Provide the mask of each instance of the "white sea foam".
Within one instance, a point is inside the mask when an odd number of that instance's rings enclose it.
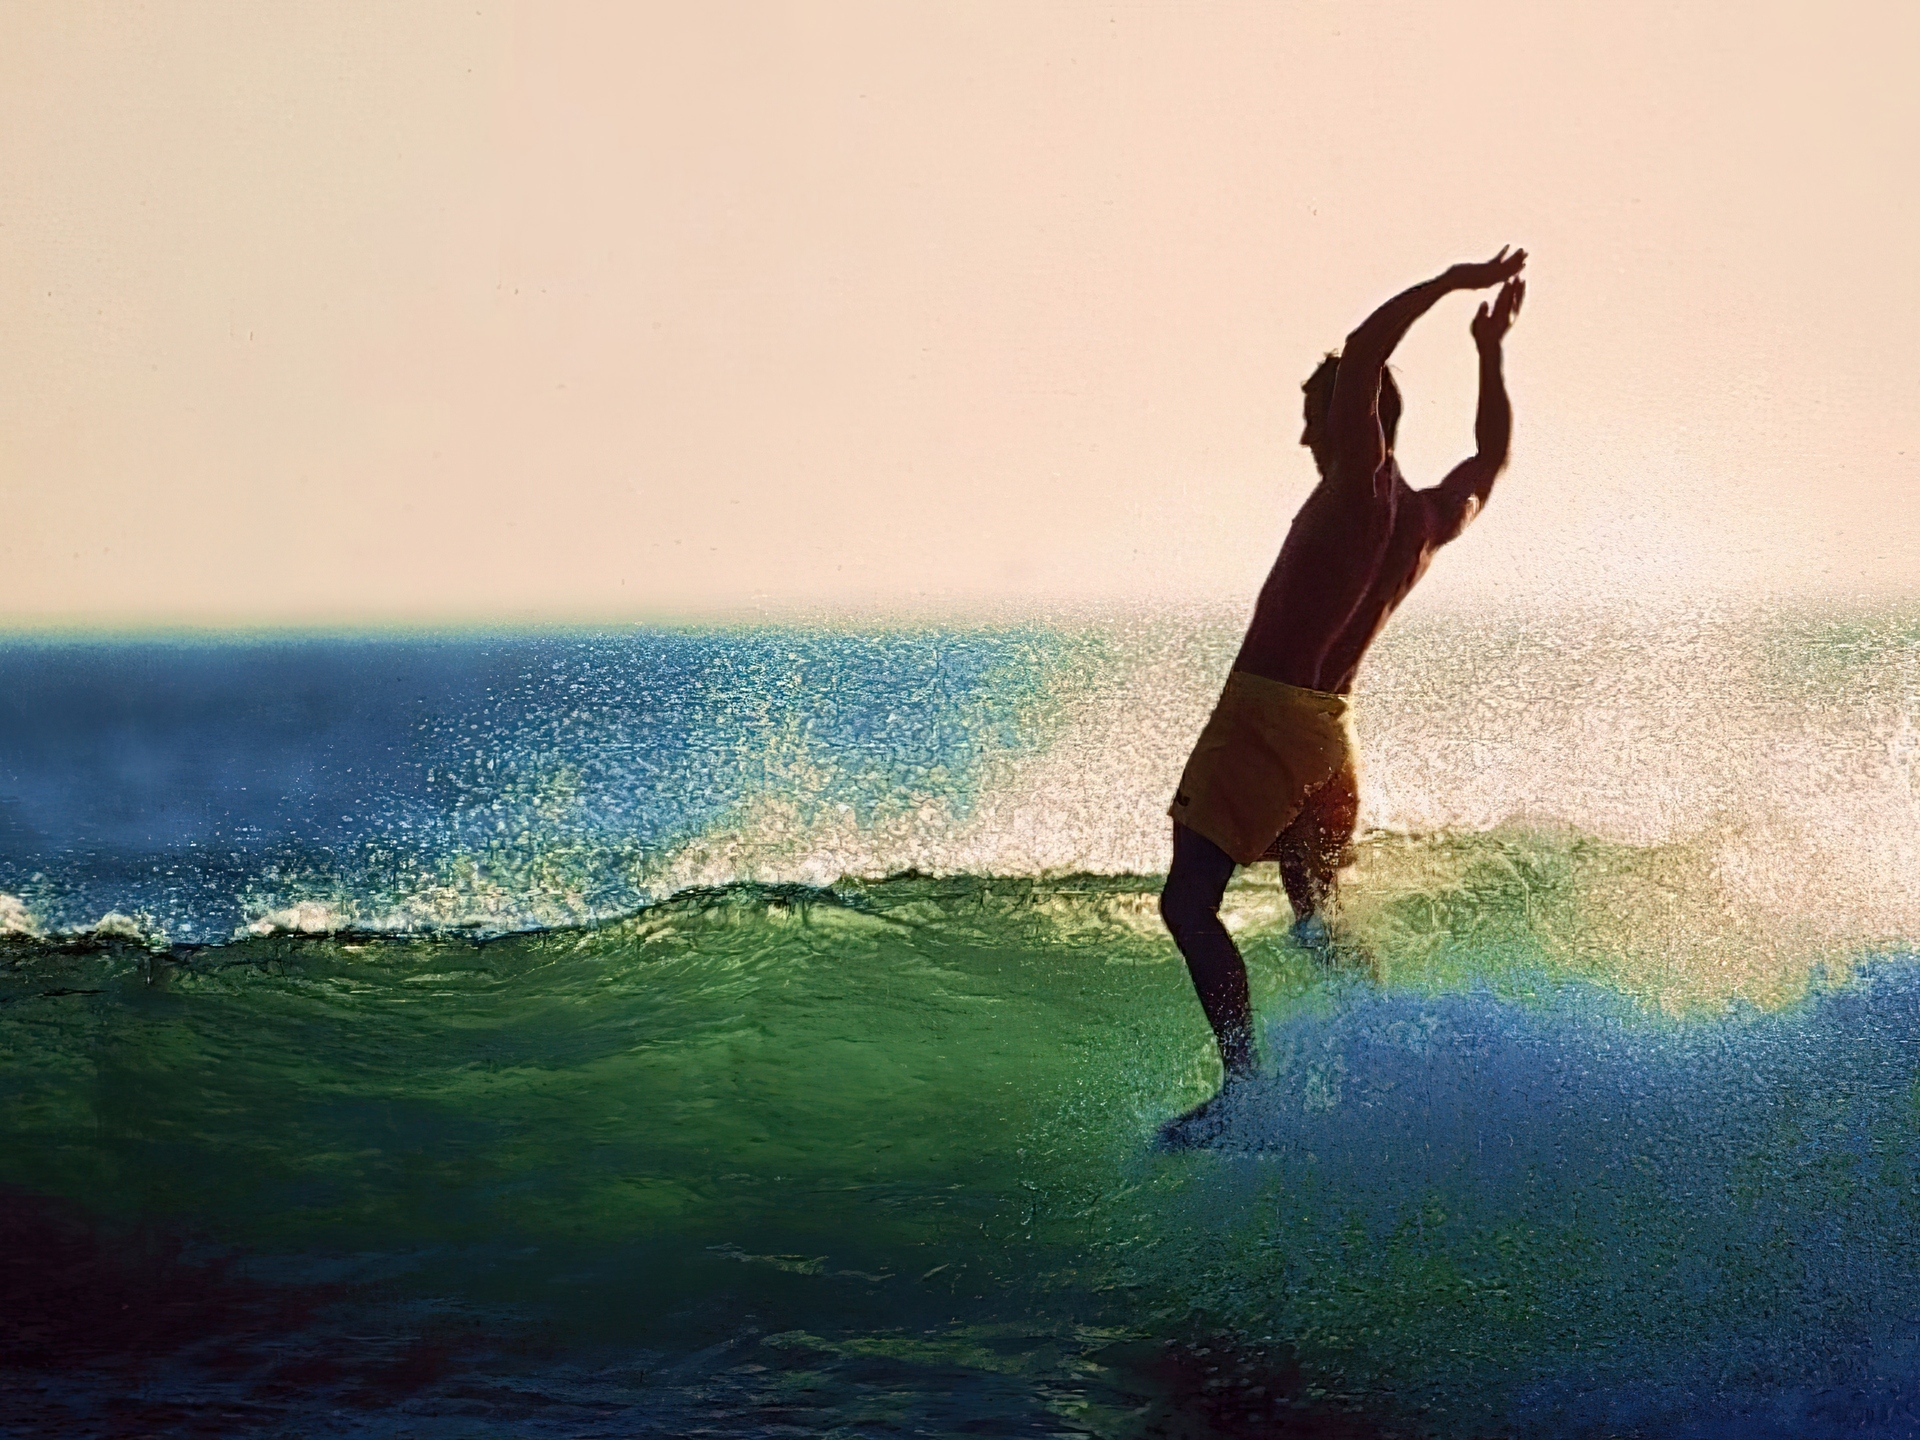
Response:
[[[23,938],[40,938],[44,932],[23,902],[15,896],[0,891],[0,936],[11,936]]]
[[[325,935],[362,927],[351,909],[317,901],[300,901],[260,914],[251,920],[237,932],[236,938],[261,937],[277,934]]]
[[[115,911],[110,911],[79,933],[98,939],[125,939],[143,942],[152,938],[152,927],[137,918]]]

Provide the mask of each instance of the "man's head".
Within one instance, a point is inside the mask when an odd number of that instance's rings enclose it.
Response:
[[[1312,451],[1317,465],[1323,473],[1327,470],[1330,457],[1327,450],[1327,422],[1340,358],[1337,353],[1329,353],[1303,385],[1305,426],[1299,441]],[[1391,371],[1383,366],[1378,406],[1380,420],[1387,450],[1392,451],[1402,407],[1401,397]]]

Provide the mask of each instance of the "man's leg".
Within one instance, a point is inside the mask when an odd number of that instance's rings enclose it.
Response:
[[[1295,914],[1296,933],[1318,920],[1322,925],[1334,899],[1338,870],[1349,861],[1359,806],[1356,774],[1348,768],[1310,794],[1298,817],[1280,835],[1273,852],[1278,860],[1283,882]]]
[[[1173,826],[1173,859],[1160,902],[1161,914],[1188,966],[1197,993],[1217,1041],[1229,1080],[1253,1073],[1254,1065],[1249,990],[1244,962],[1218,915],[1224,890],[1236,866],[1232,858],[1206,837],[1177,823]]]

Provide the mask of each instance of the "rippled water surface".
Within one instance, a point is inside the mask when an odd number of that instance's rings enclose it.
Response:
[[[1228,894],[1261,1012],[1265,1069],[1208,1151],[1159,1153],[1153,1129],[1218,1078],[1198,1006],[1154,912],[1167,787],[1219,681],[1233,633],[1211,623],[844,634],[820,631],[163,643],[19,642],[0,651],[0,1209],[8,1220],[4,1433],[955,1435],[1787,1435],[1920,1433],[1920,902],[1915,798],[1920,628],[1902,616],[1667,616],[1476,626],[1430,621],[1389,638],[1360,698],[1369,822],[1330,962],[1288,943],[1286,900],[1261,866]]]

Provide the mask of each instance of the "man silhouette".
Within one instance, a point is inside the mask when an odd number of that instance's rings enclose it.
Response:
[[[1426,570],[1436,549],[1457,537],[1482,507],[1508,458],[1512,416],[1502,374],[1502,342],[1523,300],[1525,251],[1503,249],[1488,262],[1457,265],[1381,305],[1305,383],[1305,444],[1322,478],[1298,511],[1264,587],[1221,697],[1186,765],[1172,802],[1173,856],[1160,913],[1185,959],[1226,1069],[1222,1095],[1256,1065],[1245,964],[1217,914],[1235,865],[1276,859],[1295,914],[1295,936],[1322,946],[1338,868],[1347,862],[1358,813],[1356,753],[1347,700],[1361,660],[1381,628]],[[1450,291],[1497,287],[1498,297],[1481,305],[1470,327],[1481,358],[1475,453],[1429,490],[1409,488],[1392,450],[1402,404],[1385,362],[1415,320]],[[1219,1096],[1167,1125],[1167,1141],[1188,1144],[1209,1132]]]

